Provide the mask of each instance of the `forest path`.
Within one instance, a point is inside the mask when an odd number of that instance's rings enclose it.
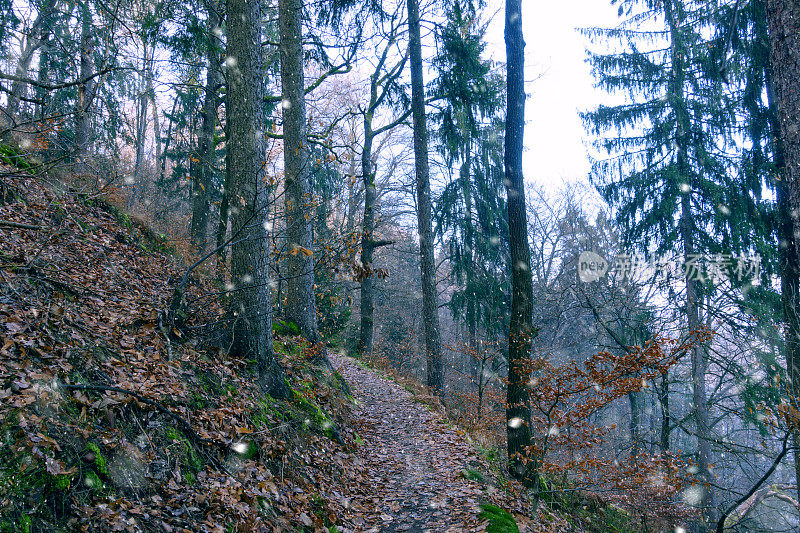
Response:
[[[375,371],[360,367],[352,359],[331,354],[331,362],[343,375],[360,404],[355,410],[357,430],[364,442],[359,448],[356,459],[364,462],[362,470],[367,479],[362,479],[356,492],[347,496],[351,498],[352,522],[357,531],[378,532],[463,532],[486,531],[477,517],[483,489],[482,484],[462,478],[461,472],[477,461],[474,448],[436,413],[422,403],[415,401],[412,394],[396,383],[384,378]]]

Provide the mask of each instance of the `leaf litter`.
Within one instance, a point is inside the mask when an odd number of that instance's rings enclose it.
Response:
[[[191,316],[184,328],[166,332],[160,318],[185,267],[162,239],[106,202],[43,184],[38,178],[18,177],[12,181],[22,200],[0,207],[0,250],[0,521],[37,532],[61,528],[82,531],[388,531],[485,531],[485,523],[477,518],[480,502],[492,502],[515,513],[525,531],[526,498],[519,486],[467,480],[462,474],[467,466],[489,470],[465,435],[399,385],[343,357],[331,357],[361,402],[354,406],[332,378],[309,364],[301,339],[288,336],[275,341],[297,399],[278,403],[258,391],[250,364],[192,333],[223,314],[218,304],[202,299],[217,290],[209,276],[197,276],[189,286],[189,297],[202,302],[203,315]],[[319,427],[305,409],[310,404],[328,417]],[[329,438],[329,424],[336,424],[342,444]],[[564,520],[540,530],[560,530]]]

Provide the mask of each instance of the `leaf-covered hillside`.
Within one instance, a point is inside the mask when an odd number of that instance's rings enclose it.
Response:
[[[489,523],[478,516],[483,502],[514,510],[523,526],[531,509],[522,486],[506,480],[496,452],[476,445],[446,419],[440,404],[422,384],[397,377],[407,390],[372,370],[340,356],[332,359],[347,368],[356,398],[342,391],[343,378],[309,362],[313,351],[283,323],[276,324],[275,350],[293,392],[292,401],[275,401],[257,386],[252,362],[232,357],[208,330],[208,320],[223,309],[205,306],[201,321],[192,315],[169,327],[167,309],[187,267],[161,237],[101,197],[78,194],[60,182],[21,176],[3,183],[5,203],[0,207],[0,240],[6,244],[0,256],[0,316],[2,347],[0,354],[0,531],[408,531],[435,523],[449,531],[483,531]],[[215,291],[213,277],[201,272],[190,279],[186,298],[191,301]],[[531,530],[575,530],[567,520],[541,507],[542,523]]]
[[[175,285],[185,270],[159,237],[102,200],[47,188],[35,179],[20,178],[4,182],[6,203],[0,207],[0,280],[2,355],[0,359],[0,422],[3,428],[0,449],[0,531],[107,530],[154,531],[256,529],[270,525],[290,530],[330,524],[341,511],[347,478],[342,471],[347,453],[353,450],[355,433],[346,422],[348,400],[328,378],[304,362],[302,342],[289,336],[274,342],[289,373],[295,400],[276,404],[254,387],[249,362],[226,356],[224,346],[200,345],[189,320],[185,330],[165,329],[163,313]],[[211,291],[208,280],[195,280],[189,292]]]

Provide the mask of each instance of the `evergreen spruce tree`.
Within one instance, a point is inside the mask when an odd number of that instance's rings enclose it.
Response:
[[[232,245],[231,280],[236,289],[230,301],[230,311],[233,337],[232,350],[255,359],[260,383],[266,392],[277,398],[291,398],[291,393],[284,381],[284,374],[275,357],[272,341],[272,317],[268,262],[270,258],[270,247],[265,224],[268,208],[268,194],[265,176],[264,154],[266,150],[263,108],[264,94],[261,43],[261,3],[247,0],[227,0],[228,28],[228,90],[227,94],[229,158],[229,170],[231,178],[231,204],[235,209],[231,227],[238,240]]]
[[[747,224],[744,212],[731,209],[741,203],[740,189],[735,177],[736,159],[730,156],[731,125],[735,108],[730,94],[723,91],[718,51],[707,36],[715,29],[712,13],[703,3],[679,0],[656,2],[630,0],[619,3],[619,14],[628,17],[618,28],[587,30],[593,39],[620,40],[624,46],[620,53],[592,54],[591,61],[599,86],[613,93],[626,93],[628,102],[614,106],[603,106],[583,116],[589,129],[601,138],[597,147],[610,156],[594,163],[592,175],[602,195],[616,210],[625,245],[650,254],[681,253],[684,266],[686,328],[697,332],[704,320],[701,314],[701,301],[712,289],[702,277],[703,272],[692,267],[700,254],[737,253],[747,248],[737,229]],[[692,396],[697,444],[698,479],[704,495],[699,504],[703,512],[700,529],[707,523],[713,498],[710,488],[711,434],[705,385],[707,358],[703,346],[692,349]]]
[[[800,317],[797,312],[800,307],[800,245],[797,241],[800,234],[800,93],[797,89],[797,81],[800,74],[800,4],[795,0],[764,0],[769,39],[770,95],[774,107],[773,126],[776,149],[776,168],[780,182],[778,200],[780,217],[782,256],[781,260],[782,300],[786,329],[785,350],[790,399],[795,408],[800,404]],[[800,455],[795,451],[795,465],[798,494],[800,498]],[[800,442],[800,433],[794,420],[795,446]]]
[[[345,287],[336,278],[333,251],[342,235],[335,233],[329,224],[329,216],[336,211],[334,203],[336,192],[343,186],[344,178],[336,161],[329,157],[328,150],[316,144],[312,149],[310,156],[311,166],[310,170],[311,188],[315,196],[315,210],[313,218],[313,232],[315,268],[315,295],[320,335],[327,339],[332,339],[345,327],[351,315],[351,311]]]
[[[93,18],[93,13],[89,2],[84,2],[80,9],[81,32],[80,37],[80,67],[79,74],[81,82],[77,88],[77,97],[75,103],[75,152],[76,170],[79,174],[85,172],[92,133],[91,129],[92,125],[91,109],[94,97],[94,81],[89,79],[94,70],[94,34],[92,30]]]
[[[203,252],[206,246],[208,225],[210,216],[210,206],[216,158],[215,136],[219,103],[219,91],[222,84],[220,65],[221,7],[217,0],[206,0],[205,4],[207,15],[205,36],[206,40],[206,79],[202,112],[202,122],[197,155],[197,174],[193,184],[192,215],[190,233],[193,246],[197,252]]]
[[[439,53],[434,61],[439,74],[434,82],[433,97],[441,98],[440,109],[432,116],[439,125],[437,141],[447,169],[451,174],[451,179],[440,194],[436,206],[436,230],[446,241],[449,261],[458,286],[449,303],[454,316],[461,316],[468,329],[470,344],[475,349],[479,326],[490,331],[500,325],[501,329],[491,333],[503,331],[504,321],[496,319],[508,314],[495,306],[498,286],[493,281],[504,278],[491,270],[508,263],[501,250],[507,249],[507,229],[502,172],[502,121],[498,116],[503,105],[502,78],[493,72],[491,62],[482,58],[486,25],[479,23],[477,10],[483,6],[460,0],[454,0],[447,5],[447,22],[439,33]],[[457,177],[452,177],[452,168],[457,166]],[[507,288],[498,293],[508,295]]]
[[[420,247],[420,262],[423,298],[423,320],[427,362],[427,375],[426,384],[440,397],[444,392],[444,379],[438,311],[438,296],[436,286],[436,268],[433,241],[428,144],[429,133],[427,127],[423,74],[420,20],[420,4],[418,0],[407,0],[409,35],[409,57],[411,76],[411,103],[413,126],[418,228]]]
[[[302,25],[304,5],[303,0],[280,0],[278,4],[283,126],[286,232],[288,242],[287,271],[286,318],[298,325],[303,336],[313,343],[320,342],[314,291],[314,267],[311,219],[306,216],[312,205],[309,174],[309,147],[307,134],[302,35]]]

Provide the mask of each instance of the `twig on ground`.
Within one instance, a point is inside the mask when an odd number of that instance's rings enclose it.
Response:
[[[42,229],[42,226],[38,225],[20,223],[9,221],[0,220],[0,227],[7,227],[21,229],[38,230]]]

